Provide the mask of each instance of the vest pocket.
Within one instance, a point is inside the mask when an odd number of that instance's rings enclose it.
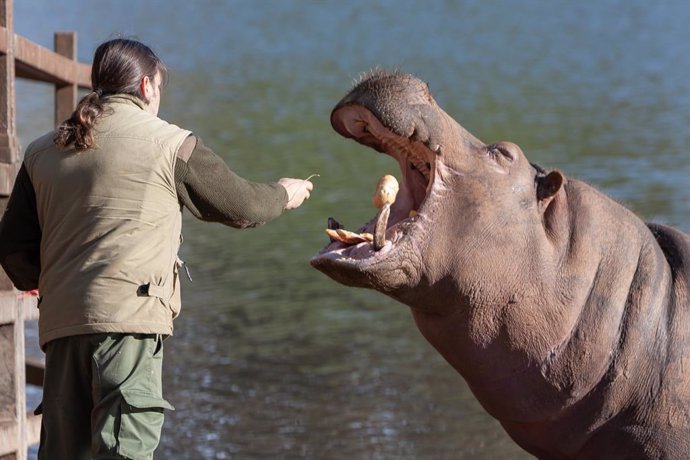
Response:
[[[178,270],[176,267],[174,275],[174,281],[171,289],[163,285],[158,285],[151,283],[147,283],[139,286],[137,290],[137,296],[144,297],[154,297],[159,299],[163,305],[167,307],[171,310],[173,319],[179,315],[180,307],[178,287]]]
[[[140,285],[137,291],[137,295],[139,296],[152,297],[156,297],[166,301],[168,296],[165,295],[165,291],[166,291],[164,286],[157,285],[150,283],[146,283],[148,284]]]
[[[184,263],[178,256],[173,264],[172,271],[172,276],[168,276],[160,285],[153,282],[140,285],[137,289],[137,296],[142,297],[154,297],[160,299],[163,304],[171,310],[173,319],[178,316],[181,308],[180,283],[180,270]]]

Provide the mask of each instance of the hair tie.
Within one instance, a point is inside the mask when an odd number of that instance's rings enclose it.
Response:
[[[100,98],[102,96],[103,92],[104,91],[100,88],[97,88],[92,91]]]

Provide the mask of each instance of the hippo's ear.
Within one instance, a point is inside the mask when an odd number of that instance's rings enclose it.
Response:
[[[546,208],[550,202],[562,187],[565,180],[563,174],[558,171],[551,171],[546,175],[537,178],[537,198],[542,209]]]

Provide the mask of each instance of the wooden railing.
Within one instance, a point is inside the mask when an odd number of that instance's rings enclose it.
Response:
[[[21,151],[17,137],[15,87],[16,78],[23,78],[55,85],[54,119],[56,124],[69,117],[75,107],[80,88],[90,88],[90,66],[76,61],[76,34],[72,32],[60,32],[55,34],[54,52],[13,33],[13,0],[0,0],[0,215],[4,210],[17,173],[21,164]],[[26,384],[43,385],[43,365],[41,361],[27,360],[25,356],[24,320],[36,319],[38,313],[34,297],[16,291],[4,272],[0,268],[0,460],[26,460],[28,446],[38,442],[40,433],[40,417],[26,413]]]

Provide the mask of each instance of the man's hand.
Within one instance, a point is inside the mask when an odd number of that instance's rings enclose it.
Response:
[[[313,184],[307,179],[282,178],[277,181],[286,189],[288,196],[288,201],[284,208],[288,210],[294,209],[300,206],[304,201],[308,199],[313,188]]]

